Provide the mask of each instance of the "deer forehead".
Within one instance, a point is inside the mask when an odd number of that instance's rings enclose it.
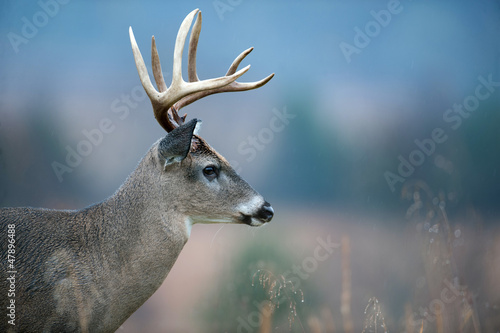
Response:
[[[204,140],[201,137],[194,135],[191,144],[191,148],[190,152],[191,156],[202,163],[204,162],[215,161],[219,162],[221,167],[223,166],[230,167],[230,166],[226,159],[216,151]]]

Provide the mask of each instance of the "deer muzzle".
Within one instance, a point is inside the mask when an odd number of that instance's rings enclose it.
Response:
[[[261,205],[250,213],[240,212],[240,221],[251,226],[260,226],[266,223],[270,222],[274,215],[274,211],[271,205],[266,201]]]
[[[270,222],[274,215],[274,211],[271,205],[266,201],[262,207],[261,207],[256,216],[260,221],[265,222],[265,223]]]

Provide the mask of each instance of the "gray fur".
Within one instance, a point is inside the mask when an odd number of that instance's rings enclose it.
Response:
[[[35,208],[0,208],[0,227],[2,239],[2,258],[6,259],[7,247],[6,237],[8,224],[15,224],[16,236],[16,327],[8,325],[6,315],[8,282],[3,277],[0,286],[2,317],[0,331],[45,332],[113,332],[159,288],[169,272],[189,237],[190,229],[189,222],[211,222],[218,221],[259,225],[272,219],[272,209],[229,165],[225,159],[216,152],[200,137],[193,135],[197,122],[193,120],[171,132],[152,146],[135,170],[113,196],[104,201],[80,210],[66,211]],[[208,181],[202,170],[208,165],[215,165],[221,169],[217,181]]]

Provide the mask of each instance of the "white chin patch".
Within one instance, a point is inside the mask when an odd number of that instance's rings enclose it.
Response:
[[[234,220],[231,218],[212,218],[200,216],[189,217],[193,224],[196,223],[204,224],[219,223],[234,223]]]
[[[257,195],[247,202],[242,204],[238,205],[235,210],[235,215],[226,217],[221,217],[217,218],[202,216],[193,216],[189,217],[190,224],[199,223],[205,224],[216,223],[227,223],[246,224],[252,226],[260,226],[265,223],[254,217],[259,211],[265,202],[262,197]]]
[[[252,222],[248,225],[253,226],[262,226],[264,223],[259,220],[258,220],[254,218],[252,218],[251,221]]]

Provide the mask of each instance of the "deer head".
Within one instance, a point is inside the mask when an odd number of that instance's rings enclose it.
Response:
[[[201,28],[201,12],[197,9],[189,13],[183,21],[177,35],[174,52],[172,81],[169,88],[165,83],[162,72],[154,36],[152,38],[152,69],[157,88],[154,88],[131,28],[129,30],[130,38],[135,61],[141,82],[152,104],[156,120],[169,133],[156,144],[156,164],[162,168],[160,182],[166,185],[163,188],[164,200],[170,200],[174,197],[183,204],[177,206],[177,213],[188,217],[189,224],[200,222],[205,223],[221,222],[226,223],[242,223],[257,226],[270,221],[274,213],[272,207],[238,175],[225,159],[207,144],[197,133],[201,121],[196,119],[186,122],[186,115],[179,116],[178,111],[183,107],[199,99],[215,93],[250,90],[263,86],[275,75],[273,74],[257,82],[241,83],[235,80],[249,70],[250,66],[237,71],[239,64],[254,48],[246,49],[234,60],[225,76],[200,81],[196,72],[196,51]],[[182,55],[188,32],[196,16],[189,43],[188,64],[189,83],[182,79]]]

